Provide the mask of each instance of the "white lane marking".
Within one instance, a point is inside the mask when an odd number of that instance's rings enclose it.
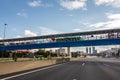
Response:
[[[82,63],[82,66],[86,65],[84,64],[86,63]]]
[[[102,65],[109,66],[111,65],[105,64]]]
[[[39,69],[27,72],[15,75],[8,77],[0,79],[1,80],[5,80],[17,77],[25,75],[36,72],[47,69],[59,66],[64,64],[71,63],[69,62],[65,63],[64,63],[51,66]]]
[[[72,80],[76,80],[78,79],[74,79]]]

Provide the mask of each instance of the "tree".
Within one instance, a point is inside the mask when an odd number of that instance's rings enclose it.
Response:
[[[42,56],[47,57],[47,55],[45,51],[46,50],[43,50],[39,49],[38,51],[33,54],[38,55],[44,55]]]
[[[51,51],[53,50],[48,51],[42,50],[41,49],[34,53],[36,55],[42,55],[44,57],[49,58],[53,57],[57,57],[57,54],[53,52]]]

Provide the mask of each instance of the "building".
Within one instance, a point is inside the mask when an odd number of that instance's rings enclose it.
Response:
[[[89,47],[89,52],[87,53],[91,54],[91,47]]]
[[[97,49],[96,51],[95,47],[86,47],[86,53],[91,54],[97,54]]]
[[[97,49],[96,51],[95,47],[92,47],[92,50],[91,54],[97,54]]]
[[[58,49],[57,50],[56,48],[55,53],[61,54],[59,55],[64,55],[68,53],[67,50],[67,48],[60,48]]]
[[[75,57],[79,57],[84,55],[86,54],[82,51],[77,51],[75,52],[71,52],[72,55],[70,56]]]

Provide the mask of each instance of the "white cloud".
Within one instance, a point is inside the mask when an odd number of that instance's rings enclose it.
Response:
[[[51,29],[44,27],[40,27],[40,33],[41,35],[45,35],[56,34],[61,33],[61,32]]]
[[[75,32],[83,31],[81,29],[77,28],[72,30]]]
[[[44,27],[40,27],[40,28],[39,32],[33,32],[30,30],[24,30],[24,36],[19,35],[13,38],[15,38],[28,37],[37,36],[37,34],[42,35],[47,35],[54,34],[58,34],[62,32],[58,31]],[[0,39],[2,39],[1,36]]]
[[[117,14],[107,13],[108,17],[107,15],[108,19],[114,20],[117,19],[120,19],[120,13]]]
[[[0,41],[1,40],[4,38],[0,37]]]
[[[86,0],[60,0],[60,5],[65,8],[69,10],[82,9],[84,9],[86,6]]]
[[[64,9],[62,8],[58,9],[61,11],[64,11]]]
[[[53,4],[47,4],[49,3],[43,4],[42,5],[42,0],[34,0],[30,2],[28,2],[28,5],[31,7],[40,7],[38,6],[46,8],[53,7]]]
[[[23,37],[19,35],[14,38],[19,38]]]
[[[41,4],[42,7],[47,8],[53,7],[53,4]]]
[[[120,0],[95,0],[95,4],[99,6],[100,5],[112,6],[117,8],[120,7]]]
[[[32,32],[29,30],[25,30],[25,33],[24,31],[25,36],[29,37],[32,36],[37,36],[37,34],[33,32]]]
[[[34,7],[39,7],[41,4],[41,0],[34,0],[30,2],[28,2],[28,4],[29,6]]]
[[[80,21],[79,20],[79,24],[85,25],[85,26],[90,24],[88,22]]]
[[[20,16],[27,17],[27,13],[22,13],[18,12],[17,15]]]
[[[100,22],[88,25],[91,27],[99,28],[106,29],[119,28],[120,28],[120,14],[116,14],[108,13],[107,15],[106,13],[108,21],[104,22]]]
[[[72,17],[73,15],[74,14],[69,14],[67,15]]]
[[[16,15],[27,18],[28,16],[28,14],[24,11],[26,10],[21,10],[21,11],[16,14]]]

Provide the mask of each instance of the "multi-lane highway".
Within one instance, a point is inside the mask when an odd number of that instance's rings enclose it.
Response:
[[[83,59],[78,61],[74,61],[62,64],[60,64],[53,66],[44,68],[31,71],[23,73],[11,75],[12,76],[1,77],[1,80],[120,80],[120,62],[116,60],[115,62],[115,60],[103,59],[99,58],[101,59],[91,58],[93,59]]]

